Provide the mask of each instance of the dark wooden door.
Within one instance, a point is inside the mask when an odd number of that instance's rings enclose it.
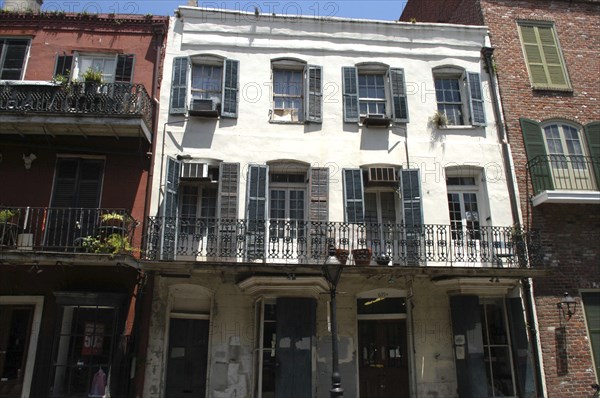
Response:
[[[169,346],[167,366],[166,398],[204,398],[206,389],[207,362],[209,321],[192,319],[171,319],[170,323]]]
[[[312,398],[312,342],[316,327],[316,300],[309,298],[279,298],[276,305],[277,309],[277,331],[276,356],[277,360],[276,375],[276,398]]]
[[[34,307],[32,306],[20,305],[2,305],[0,308],[0,398],[16,398],[21,397],[24,376]]]
[[[402,320],[363,320],[358,322],[359,336],[359,381],[361,398],[400,398],[409,397],[406,321]]]

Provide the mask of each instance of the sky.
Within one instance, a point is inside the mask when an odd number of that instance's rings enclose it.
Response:
[[[304,15],[325,17],[329,16],[385,20],[398,20],[400,16],[406,0],[386,0],[382,1],[366,0],[342,0],[334,1],[300,0],[293,1],[281,0],[239,1],[223,1],[219,0],[211,1],[197,0],[200,7],[223,8],[252,12],[257,8],[263,13],[285,15]],[[101,0],[44,0],[42,11],[84,12],[93,13],[149,14],[171,16],[178,6],[188,4],[188,0],[168,1],[151,0],[125,1]]]

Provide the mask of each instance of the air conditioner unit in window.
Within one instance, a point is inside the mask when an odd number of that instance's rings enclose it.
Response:
[[[298,109],[292,108],[274,108],[271,121],[294,122],[299,121],[298,114]]]
[[[220,103],[214,99],[192,99],[189,110],[189,114],[193,116],[210,117],[220,117]]]
[[[394,167],[370,167],[368,171],[368,183],[374,183],[380,185],[396,185],[398,181],[398,177],[396,171]]]
[[[181,179],[206,179],[209,177],[208,170],[208,164],[204,163],[196,162],[183,162],[181,165]]]
[[[361,119],[363,124],[364,125],[368,127],[374,126],[372,127],[388,127],[390,123],[390,119],[387,115],[383,114],[368,114]]]

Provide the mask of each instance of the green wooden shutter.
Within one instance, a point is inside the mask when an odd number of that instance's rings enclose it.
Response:
[[[230,221],[231,220],[237,220],[238,216],[238,188],[240,164],[238,163],[221,163],[219,173],[219,218]]]
[[[342,67],[343,87],[343,108],[344,122],[359,122],[358,85],[357,69],[354,67]]]
[[[224,65],[222,103],[221,116],[227,118],[237,118],[238,113],[237,106],[238,108],[239,72],[239,61],[236,60],[226,59]]]
[[[309,219],[312,222],[319,222],[324,223],[328,221],[328,197],[329,183],[328,179],[329,175],[329,168],[317,168],[315,167],[310,170],[310,188]]]
[[[542,131],[540,124],[533,120],[521,118],[520,122],[528,160],[530,175],[534,189],[534,193],[537,194],[541,191],[546,190],[553,190],[554,187],[547,154]]]
[[[115,83],[131,83],[133,75],[133,71],[134,61],[135,57],[134,54],[120,54],[117,58],[117,66],[115,72]]]
[[[485,126],[486,122],[484,108],[484,103],[481,84],[479,73],[468,72],[467,75],[467,83],[469,94],[469,103],[471,124],[478,126]]]
[[[363,188],[362,169],[343,169],[344,190],[345,212],[345,221],[348,223],[364,223],[364,201]]]
[[[175,254],[177,233],[178,197],[181,162],[171,157],[167,157],[167,162],[164,193],[162,208],[163,217],[161,235],[161,251],[160,260],[175,260]]]
[[[596,121],[586,125],[584,128],[590,154],[592,158],[592,162],[594,170],[597,185],[597,189],[600,189],[600,121]]]
[[[600,292],[582,292],[581,295],[584,307],[591,347],[596,369],[596,374],[600,375]]]
[[[53,77],[59,76],[70,77],[72,68],[73,56],[71,55],[58,55],[56,58],[55,68]]]
[[[247,247],[246,252],[249,259],[257,259],[264,258],[265,251],[266,237],[267,204],[268,180],[268,166],[264,165],[250,165],[248,169],[247,190],[247,207],[246,211],[247,217],[247,240],[246,238]]]
[[[393,114],[393,118],[394,122],[408,122],[408,115],[406,91],[404,72],[403,68],[389,68],[390,84],[393,107],[392,106]]]
[[[545,89],[566,89],[570,88],[561,52],[557,42],[553,25],[543,26],[520,25],[521,39],[528,67],[532,85],[534,88]]]
[[[307,70],[308,75],[306,80],[305,107],[305,120],[312,122],[322,123],[322,66],[308,65]]]
[[[170,114],[185,114],[187,109],[187,78],[189,61],[187,57],[178,57],[173,59],[172,85],[171,89],[170,110]]]

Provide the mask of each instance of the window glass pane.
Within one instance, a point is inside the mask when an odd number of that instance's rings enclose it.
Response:
[[[222,75],[223,70],[222,66],[208,65],[201,65],[195,64],[192,68],[192,93],[194,98],[201,99],[209,99],[213,98],[219,100],[221,99]]]
[[[374,223],[378,223],[376,193],[372,192],[365,192],[364,195],[365,217],[365,223],[370,224]]]
[[[27,50],[29,44],[29,40],[15,39],[0,39],[0,61],[4,60],[0,67],[0,79],[7,80],[17,80],[21,79],[22,72],[24,67]]]

